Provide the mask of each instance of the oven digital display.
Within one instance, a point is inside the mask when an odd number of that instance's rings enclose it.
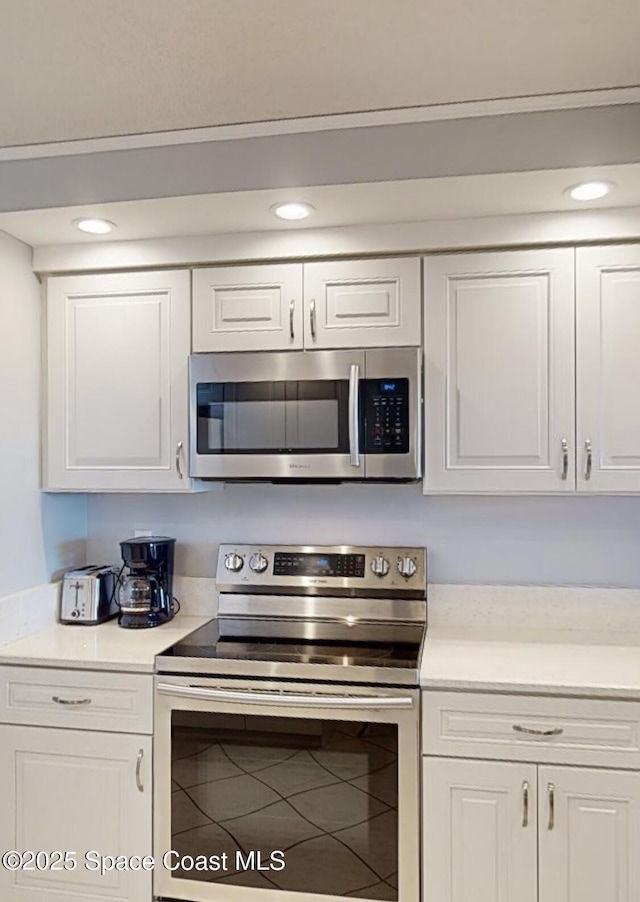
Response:
[[[273,575],[278,576],[315,576],[345,578],[364,578],[365,572],[365,554],[325,554],[276,552],[274,559]]]

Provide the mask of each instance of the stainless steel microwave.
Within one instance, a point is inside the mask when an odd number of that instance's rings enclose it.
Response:
[[[421,476],[421,351],[415,347],[398,349],[194,354],[189,359],[190,402],[190,476],[198,478],[223,480],[314,481],[374,480],[385,481],[412,481]]]

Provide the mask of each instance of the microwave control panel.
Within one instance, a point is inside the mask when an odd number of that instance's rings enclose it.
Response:
[[[361,396],[363,419],[361,446],[361,452],[369,454],[409,454],[409,381],[406,377],[395,379],[364,379],[361,384]]]

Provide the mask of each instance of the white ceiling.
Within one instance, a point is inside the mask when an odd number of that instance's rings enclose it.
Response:
[[[362,223],[409,222],[606,207],[640,206],[640,163],[622,166],[454,177],[279,190],[251,191],[58,208],[0,214],[0,229],[35,247],[57,244],[102,242],[178,236],[218,234],[343,226]],[[593,177],[614,182],[614,189],[605,199],[587,204],[572,201],[563,191],[570,185]],[[303,222],[292,224],[278,219],[268,210],[273,203],[289,199],[303,199],[316,207],[316,213]],[[78,231],[71,222],[76,218],[89,215],[105,217],[118,225],[109,236],[88,236]]]
[[[613,88],[640,84],[640,4],[633,0],[481,0],[269,0],[2,0],[0,39],[0,146],[16,145],[358,111],[398,108],[483,99]]]

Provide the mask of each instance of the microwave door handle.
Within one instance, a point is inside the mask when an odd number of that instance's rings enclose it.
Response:
[[[312,694],[287,694],[276,692],[260,692],[189,686],[159,683],[156,688],[160,694],[201,700],[237,702],[247,704],[265,704],[278,707],[289,707],[357,709],[404,709],[413,707],[414,701],[410,696],[341,696]]]
[[[349,407],[348,414],[349,436],[350,465],[355,468],[360,468],[359,431],[359,390],[360,368],[358,364],[352,364],[350,368],[349,387]]]

